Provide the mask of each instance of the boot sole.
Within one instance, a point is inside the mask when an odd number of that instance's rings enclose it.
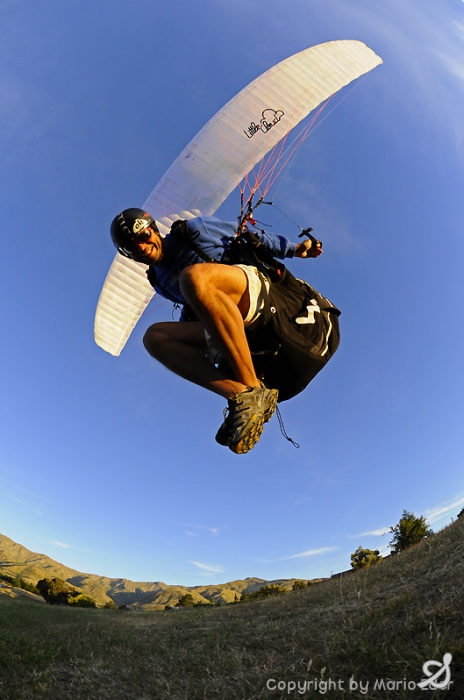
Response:
[[[237,443],[233,443],[229,442],[229,449],[236,454],[244,454],[251,450],[256,445],[260,438],[263,431],[264,423],[269,421],[276,409],[278,398],[278,391],[274,389],[267,408],[263,415],[259,417],[255,415],[250,419],[249,426],[245,433]]]

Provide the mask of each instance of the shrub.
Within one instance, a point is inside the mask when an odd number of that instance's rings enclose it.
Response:
[[[366,567],[368,567],[382,560],[378,550],[363,549],[360,545],[355,552],[351,554],[351,566],[356,570]]]
[[[39,591],[36,586],[35,586],[31,583],[19,577],[17,577],[13,583],[13,586],[15,586],[27,591],[33,593],[37,595],[40,595]]]
[[[428,524],[423,516],[416,517],[413,513],[404,510],[401,518],[398,524],[390,529],[394,536],[389,543],[392,549],[392,554],[397,554],[411,546],[418,543],[433,533]]]
[[[295,580],[292,586],[292,590],[295,591],[306,589],[308,584],[305,582],[301,580]]]
[[[283,594],[287,592],[287,590],[277,584],[268,585],[248,594],[242,593],[241,601],[255,600],[269,597]]]
[[[91,608],[96,608],[96,601],[89,596],[83,595],[78,594],[77,596],[72,596],[70,599],[68,604],[76,607]]]

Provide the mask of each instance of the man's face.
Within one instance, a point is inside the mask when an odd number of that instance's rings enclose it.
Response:
[[[130,247],[130,257],[134,260],[149,265],[156,265],[161,259],[163,254],[162,239],[159,234],[152,228],[150,227],[144,230],[145,233],[150,232],[150,237],[143,242],[136,238],[132,239],[129,246],[127,246],[128,250]]]

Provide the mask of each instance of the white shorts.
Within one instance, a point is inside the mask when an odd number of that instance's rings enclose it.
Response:
[[[243,270],[247,278],[249,296],[250,300],[248,312],[244,320],[244,324],[245,328],[250,328],[259,320],[264,308],[264,302],[263,285],[268,292],[270,284],[268,279],[259,273],[256,267],[242,264],[232,265]],[[207,345],[209,358],[213,364],[217,364],[224,359],[220,351],[216,348],[210,334],[205,330],[205,337]]]

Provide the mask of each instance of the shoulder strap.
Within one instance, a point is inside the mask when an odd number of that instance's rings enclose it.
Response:
[[[194,239],[199,236],[199,232],[191,232],[188,227],[188,221],[179,219],[174,222],[171,227],[170,235],[187,243],[198,256],[205,262],[217,262],[205,253],[198,245]]]

